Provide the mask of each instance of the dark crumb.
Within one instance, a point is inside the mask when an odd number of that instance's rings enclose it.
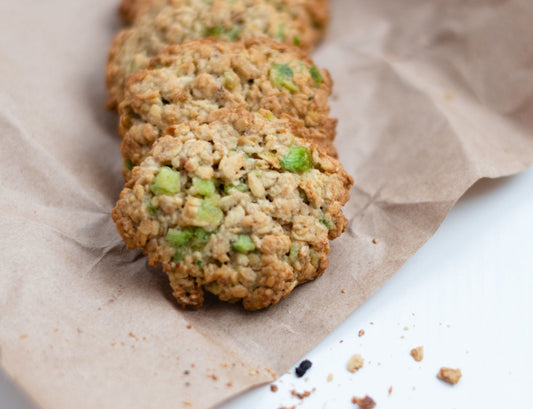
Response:
[[[227,382],[226,386],[228,387],[232,387],[233,385],[231,381],[229,382]]]
[[[345,294],[346,293],[346,289],[343,288],[341,291],[341,293]]]
[[[300,363],[300,364],[295,370],[296,376],[299,377],[303,377],[307,371],[311,368],[312,364],[312,362],[308,360],[305,360]]]
[[[375,401],[370,397],[367,395],[363,398],[353,397],[352,399],[352,403],[358,405],[360,409],[371,409],[375,407],[376,405]]]
[[[218,377],[214,374],[210,374],[207,376],[215,381],[218,380]]]
[[[377,244],[378,243],[378,239],[377,238],[373,238],[372,242],[374,243],[372,244]]]
[[[362,328],[360,331],[359,329],[358,336],[361,337],[365,334],[365,332]]]
[[[189,375],[190,372],[187,370],[185,370],[184,373],[184,375]]]
[[[271,392],[277,392],[278,390],[278,389],[277,385],[272,384],[271,386],[270,384],[270,388]]]
[[[343,340],[340,340],[339,343],[343,343]]]
[[[191,329],[192,327],[191,323],[190,325],[189,323],[186,327],[187,329]]]

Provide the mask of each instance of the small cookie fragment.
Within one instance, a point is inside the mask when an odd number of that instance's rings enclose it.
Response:
[[[376,404],[376,403],[370,396],[366,395],[365,397],[361,398],[357,397],[353,397],[352,399],[352,403],[358,405],[360,409],[371,409],[375,408]]]
[[[360,329],[358,333],[358,337],[362,337],[365,333],[366,332],[362,329]]]
[[[162,264],[163,270],[169,277],[174,297],[182,306],[202,307],[205,290],[228,302],[242,302],[245,309],[257,310],[277,303],[298,285],[319,277],[328,266],[329,240],[336,238],[345,230],[347,221],[340,210],[349,198],[349,189],[353,182],[338,161],[325,154],[318,146],[293,134],[289,119],[275,119],[270,112],[220,109],[213,113],[206,122],[192,121],[170,127],[167,135],[157,141],[148,155],[133,171],[112,213],[119,232],[129,248],[142,248],[151,265]]]
[[[411,349],[410,354],[413,358],[414,360],[418,362],[422,361],[422,360],[424,356],[423,346],[418,346],[418,347]]]
[[[349,372],[354,373],[363,367],[364,363],[364,360],[360,354],[354,354],[350,359],[347,365],[347,368]]]
[[[454,369],[446,367],[442,367],[437,375],[437,377],[441,380],[453,385],[457,384],[460,379],[462,376],[461,370],[459,369]]]
[[[308,370],[312,367],[312,362],[308,360],[303,360],[295,370],[295,373],[297,377],[303,377]]]

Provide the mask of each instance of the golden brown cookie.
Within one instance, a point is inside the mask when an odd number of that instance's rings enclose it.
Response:
[[[296,137],[290,130],[290,119],[276,119],[267,111],[251,113],[245,110],[221,109],[212,114],[205,123],[193,121],[169,128],[169,134],[158,140],[142,163],[135,168],[112,213],[119,232],[129,248],[142,248],[152,266],[161,263],[170,280],[174,296],[182,306],[201,307],[205,289],[228,302],[243,302],[245,309],[256,310],[275,304],[296,286],[320,276],[328,266],[329,240],[336,238],[346,229],[346,219],[340,210],[349,198],[348,190],[354,182],[337,160],[330,157],[311,141]]]
[[[124,82],[127,76],[139,69],[145,68],[151,58],[168,46],[202,38],[213,37],[228,41],[244,40],[250,38],[267,37],[308,50],[319,40],[318,30],[308,21],[308,13],[298,6],[293,13],[283,6],[277,7],[276,2],[264,0],[234,0],[230,2],[223,0],[213,0],[209,2],[202,0],[169,0],[154,4],[141,14],[132,27],[122,31],[117,35],[110,49],[106,72],[106,83],[110,94],[108,104],[109,108],[114,108],[122,101]]]
[[[141,162],[155,140],[163,135],[168,126],[196,119],[202,121],[212,112],[220,108],[242,106],[254,112],[262,108],[271,111],[275,117],[291,116],[299,128],[294,130],[298,135],[314,140],[325,148],[329,154],[336,155],[333,143],[335,132],[336,120],[329,117],[328,97],[331,92],[332,82],[328,72],[317,68],[301,50],[267,39],[248,40],[244,43],[230,43],[213,39],[206,39],[171,47],[153,59],[149,69],[138,71],[129,77],[125,92],[125,99],[119,108],[120,118],[119,130],[124,139],[120,148],[129,169]],[[125,169],[125,178],[129,170]]]

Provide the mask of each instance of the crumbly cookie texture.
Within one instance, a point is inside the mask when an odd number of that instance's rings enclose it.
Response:
[[[264,0],[278,9],[286,10],[294,19],[299,19],[305,22],[308,26],[313,28],[317,33],[316,35],[320,37],[326,28],[329,20],[329,0]],[[122,0],[120,7],[120,13],[125,22],[132,24],[138,18],[155,6],[167,3],[169,3],[169,0]],[[170,3],[178,4],[180,0],[171,0]]]
[[[146,8],[133,26],[120,32],[113,41],[109,54],[106,70],[106,82],[110,94],[108,104],[109,108],[115,108],[122,99],[124,83],[127,76],[135,71],[146,67],[151,57],[164,50],[167,46],[192,40],[213,37],[229,41],[243,40],[250,38],[267,37],[308,50],[317,42],[319,37],[316,30],[304,19],[305,14],[301,12],[294,13],[288,8],[276,5],[274,1],[240,0],[214,0],[210,1],[200,0],[167,0]]]
[[[329,117],[328,97],[331,93],[332,81],[327,70],[318,69],[301,50],[267,39],[254,39],[241,43],[233,43],[212,39],[205,39],[170,47],[151,61],[149,69],[138,71],[130,76],[127,82],[124,102],[119,106],[120,120],[119,131],[123,138],[121,149],[126,165],[124,175],[127,180],[130,168],[141,162],[149,151],[154,141],[165,133],[168,126],[190,120],[203,121],[212,112],[224,107],[244,107],[251,111],[262,109],[270,110],[275,117],[290,116],[296,121],[298,136],[313,139],[331,155],[336,156],[333,140],[335,135],[336,120]]]
[[[183,306],[201,307],[206,290],[231,303],[242,301],[245,309],[257,310],[277,303],[298,285],[321,276],[328,265],[329,240],[336,238],[346,229],[346,219],[340,210],[349,198],[348,190],[354,182],[336,159],[330,157],[311,141],[296,137],[290,130],[289,119],[277,119],[266,111],[253,113],[243,110],[222,109],[212,114],[207,123],[193,121],[168,128],[169,134],[158,140],[149,155],[133,171],[112,214],[118,230],[129,249],[142,248],[153,266],[160,263],[169,277],[175,298]]]
[[[441,380],[450,384],[453,385],[457,384],[462,376],[462,373],[460,369],[455,369],[446,367],[442,367],[437,375],[437,377]]]

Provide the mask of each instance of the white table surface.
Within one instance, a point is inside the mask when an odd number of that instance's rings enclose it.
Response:
[[[515,177],[480,181],[459,201],[436,234],[370,299],[305,357],[314,363],[304,378],[295,378],[293,370],[276,381],[278,392],[272,392],[269,385],[254,390],[224,405],[218,409],[275,409],[283,407],[330,409],[357,408],[351,402],[351,397],[369,395],[377,402],[376,408],[440,409],[515,408],[533,407],[530,392],[533,380],[533,167]],[[0,408],[33,409],[33,408],[0,373]],[[460,368],[464,374],[458,385],[450,386],[437,379],[436,374],[441,366]],[[346,370],[348,359],[355,353],[361,354],[365,360],[363,368],[354,374]],[[409,353],[412,347],[424,346],[425,357],[422,362],[415,362]],[[298,392],[314,391],[304,400],[291,396],[291,390]],[[357,336],[360,329],[366,331],[362,337]],[[326,381],[330,372],[334,379],[330,382]]]

